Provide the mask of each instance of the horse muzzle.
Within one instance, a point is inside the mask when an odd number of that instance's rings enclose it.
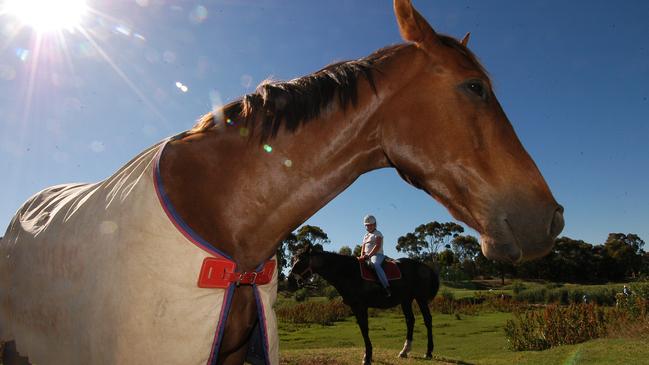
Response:
[[[487,232],[481,236],[481,243],[483,254],[490,259],[504,262],[517,263],[536,259],[545,256],[550,252],[554,245],[555,238],[560,234],[564,227],[563,207],[557,204],[547,219],[535,219],[518,214],[502,219]]]

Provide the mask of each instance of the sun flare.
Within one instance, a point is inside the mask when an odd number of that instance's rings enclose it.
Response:
[[[85,0],[7,0],[4,6],[3,13],[9,14],[15,17],[22,23],[31,27],[38,32],[43,32],[54,31],[64,29],[73,29],[79,25],[88,8]]]

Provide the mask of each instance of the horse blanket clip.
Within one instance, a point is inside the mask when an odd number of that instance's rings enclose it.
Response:
[[[271,281],[275,267],[275,260],[270,260],[265,263],[261,271],[239,272],[235,272],[236,266],[236,262],[222,258],[208,257],[204,259],[199,275],[198,282],[198,287],[203,288],[226,288],[233,282],[238,286],[242,284],[253,285],[262,285],[267,284]]]

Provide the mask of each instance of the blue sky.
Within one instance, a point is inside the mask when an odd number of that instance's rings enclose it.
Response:
[[[21,25],[9,14],[0,15],[0,223],[2,232],[19,206],[32,194],[47,186],[68,182],[92,182],[105,179],[140,151],[162,139],[191,127],[197,117],[211,109],[214,102],[227,102],[253,90],[259,82],[269,77],[282,81],[310,73],[331,62],[362,57],[383,46],[401,42],[389,1],[366,0],[326,1],[304,0],[251,1],[87,0],[93,11],[82,19],[82,31],[65,31],[41,36],[41,47],[37,50],[34,31]],[[436,30],[460,38],[469,30],[472,34],[470,45],[491,75],[497,96],[527,150],[535,160],[558,201],[566,207],[564,235],[594,243],[602,243],[609,232],[636,233],[649,242],[649,40],[649,1],[552,1],[536,2],[504,1],[417,1],[413,2]],[[392,169],[367,173],[306,223],[321,226],[332,240],[331,249],[360,242],[364,232],[362,216],[373,212],[384,235],[387,255],[400,256],[394,248],[398,237],[431,220],[448,221],[452,219],[440,204],[403,182]]]

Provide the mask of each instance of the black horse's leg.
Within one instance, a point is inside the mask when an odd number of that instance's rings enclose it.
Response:
[[[4,342],[3,350],[1,358],[3,365],[31,365],[27,357],[23,357],[19,355],[19,354],[16,350],[16,344],[14,341]]]
[[[426,356],[427,360],[432,358],[432,353],[434,348],[432,330],[432,317],[429,309],[427,304],[427,300],[423,299],[416,299],[423,317],[425,325],[427,329],[427,335],[428,339]]]
[[[363,365],[370,365],[372,361],[372,345],[369,338],[368,318],[367,307],[353,306],[352,310],[355,316],[363,337],[365,345],[365,353],[363,361]]]
[[[407,328],[407,334],[405,343],[403,348],[399,354],[399,357],[407,358],[412,346],[413,334],[415,318],[412,309],[412,300],[408,301],[405,301],[401,303],[402,310],[404,314]]]

